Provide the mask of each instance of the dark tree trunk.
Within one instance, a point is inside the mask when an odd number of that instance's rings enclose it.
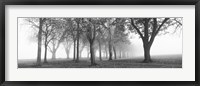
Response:
[[[144,44],[144,54],[145,58],[143,62],[147,63],[152,62],[150,55],[150,48],[152,47],[147,44]]]
[[[111,40],[109,43],[109,60],[112,60],[112,49]]]
[[[67,59],[69,59],[70,50],[67,51],[68,55],[67,53]]]
[[[113,45],[114,57],[116,60],[117,58],[116,53],[116,49]]]
[[[39,18],[39,26],[38,39],[38,45],[37,58],[37,65],[41,65],[41,52],[42,38],[42,31],[43,19],[41,18]]]
[[[74,52],[73,61],[75,61],[76,57],[76,40],[74,38]]]
[[[44,59],[44,63],[47,63],[47,44],[45,44],[45,50]]]
[[[90,45],[90,54],[91,56],[90,57],[91,61],[91,65],[96,65],[95,61],[95,57],[93,45],[93,42],[91,42]]]
[[[77,33],[77,57],[76,62],[79,62],[79,30]]]
[[[101,44],[99,40],[99,57],[100,61],[102,61],[101,48]]]

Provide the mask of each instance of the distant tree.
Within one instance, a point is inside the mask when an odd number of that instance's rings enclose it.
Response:
[[[66,55],[67,55],[67,59],[71,58],[69,56],[72,43],[73,45],[73,40],[71,36],[68,35],[71,35],[71,32],[68,32],[67,36],[65,38],[63,43],[62,43],[65,49]]]
[[[64,40],[68,31],[70,31],[69,28],[70,30],[68,23],[68,21],[66,19],[62,18],[57,18],[52,21],[52,26],[51,27],[55,29],[52,33],[51,35],[52,39],[50,42],[51,44],[51,46],[49,46],[49,49],[52,54],[52,59],[55,60],[56,58],[56,52],[58,49],[60,45]]]
[[[133,30],[134,28],[139,35],[143,42],[144,54],[144,58],[145,56],[144,62],[152,62],[150,55],[150,50],[155,38],[158,34],[159,32],[164,31],[170,26],[174,26],[175,30],[176,29],[181,26],[182,26],[182,19],[180,18],[130,18],[131,24],[133,28],[130,29]]]
[[[109,56],[109,60],[112,60],[112,57],[113,55],[116,60],[116,50],[117,52],[115,45],[116,44],[121,41],[122,42],[124,41],[125,43],[125,39],[127,42],[127,38],[125,38],[129,35],[125,33],[124,34],[126,27],[126,22],[127,18],[108,18],[107,17],[106,22],[103,26],[104,26],[105,29],[106,27],[107,32],[105,36],[108,36],[106,37],[108,44]]]
[[[82,33],[82,26],[81,26],[83,18],[74,18],[74,20],[76,24],[76,33],[77,47],[77,55],[76,62],[79,62],[79,56],[80,52],[79,54],[80,49],[79,51],[80,40],[80,36]]]
[[[98,45],[99,51],[98,49],[99,53],[99,58],[101,62],[102,60],[102,47],[103,41],[104,43],[106,39],[104,37],[106,33],[106,32],[105,28],[101,25],[98,27],[102,29],[98,29],[97,36],[96,41],[97,39]],[[102,21],[102,23],[103,23],[103,22]]]
[[[89,42],[90,46],[90,53],[91,57],[90,55],[91,65],[97,65],[95,61],[95,48],[94,43],[96,39],[98,31],[100,24],[100,19],[98,18],[85,18],[83,22],[84,22],[83,26],[85,29],[86,36]]]
[[[82,32],[80,39],[80,48],[79,53],[80,53],[79,57],[81,58],[82,57],[82,53],[85,47],[87,47],[89,43],[88,42],[86,35],[83,33]]]
[[[130,44],[130,41],[128,37],[129,35],[129,33],[127,32],[129,28],[127,28],[128,26],[127,25],[127,21],[126,23],[127,19],[128,18],[116,18],[113,23],[115,29],[113,34],[112,35],[112,43],[113,41],[112,45],[113,43],[112,47],[113,45],[114,58],[117,59],[117,52],[116,54],[117,50],[117,44],[121,42],[124,44]]]
[[[46,22],[45,20],[42,31],[43,35],[44,45],[45,49],[44,56],[44,63],[47,63],[47,48],[49,43],[53,38],[51,35],[52,33],[55,29],[51,27],[52,19],[48,18],[46,18]]]

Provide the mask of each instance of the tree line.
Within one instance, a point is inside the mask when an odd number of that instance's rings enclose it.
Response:
[[[144,62],[152,62],[150,54],[150,50],[155,38],[159,34],[164,34],[168,33],[167,30],[171,25],[174,29],[174,31],[182,27],[182,18],[25,18],[25,20],[29,22],[34,28],[37,28],[37,32],[36,34],[38,47],[37,54],[37,65],[41,65],[41,49],[44,44],[44,63],[47,63],[47,51],[50,51],[52,54],[52,59],[56,59],[56,53],[61,44],[65,46],[66,57],[69,58],[70,50],[73,45],[73,61],[78,63],[80,59],[83,49],[87,49],[87,57],[90,58],[91,65],[96,65],[95,58],[95,54],[98,50],[99,54],[99,59],[101,62],[103,55],[110,60],[130,56],[130,54],[135,52],[131,52],[132,47],[128,46],[131,44],[130,39],[130,34],[134,34],[139,35],[143,43],[144,55]]]

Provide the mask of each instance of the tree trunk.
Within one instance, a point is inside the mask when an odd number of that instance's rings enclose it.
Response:
[[[102,61],[101,48],[101,44],[99,40],[99,57],[100,61]]]
[[[105,49],[106,59],[108,59],[108,55],[107,48]]]
[[[47,44],[45,44],[45,50],[44,59],[44,63],[47,63]]]
[[[74,54],[73,61],[75,61],[76,57],[76,40],[74,38]]]
[[[147,63],[152,62],[150,55],[150,51],[151,45],[150,47],[147,43],[143,42],[144,44],[143,43],[144,50],[144,54],[145,58],[143,62]]]
[[[42,31],[43,19],[41,18],[39,18],[39,26],[38,39],[38,45],[37,58],[37,65],[41,65],[41,52],[42,38]]]
[[[113,45],[114,57],[116,60],[117,58],[116,53],[116,49]]]
[[[109,60],[112,60],[112,49],[111,40],[109,43]]]
[[[70,49],[66,48],[65,47],[66,56],[67,54],[67,59],[69,59]]]
[[[93,42],[91,42],[90,45],[90,49],[91,57],[90,55],[91,61],[91,65],[96,65],[95,61],[95,57],[93,45]]]
[[[79,62],[79,30],[77,33],[77,57],[76,62]]]
[[[68,55],[67,53],[67,59],[69,59],[70,50],[67,51]]]
[[[52,54],[52,59],[55,60],[56,58],[56,50],[54,48]]]

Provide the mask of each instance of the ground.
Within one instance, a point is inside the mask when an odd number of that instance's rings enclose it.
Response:
[[[108,59],[103,59],[103,61],[96,60],[97,65],[95,66],[91,66],[90,64],[90,60],[88,59],[80,59],[80,61],[79,63],[75,63],[72,59],[62,59],[52,60],[48,60],[48,63],[44,63],[40,66],[36,66],[35,60],[18,60],[18,68],[182,68],[182,56],[180,55],[162,55],[158,56],[152,56],[152,58],[153,62],[149,63],[143,63],[142,61],[144,57],[127,58],[114,60],[110,61],[106,60]],[[97,57],[96,59],[98,59]]]

